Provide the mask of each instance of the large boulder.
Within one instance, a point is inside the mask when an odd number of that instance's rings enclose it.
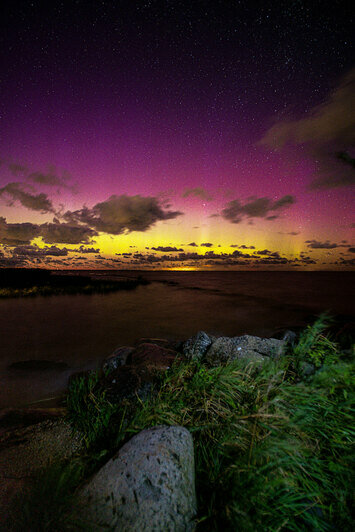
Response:
[[[102,365],[103,371],[111,371],[116,369],[126,364],[129,356],[134,350],[134,347],[123,346],[116,349],[109,357],[105,359]]]
[[[193,519],[196,512],[196,499],[194,479],[194,460],[193,443],[191,435],[186,428],[161,426],[140,432],[121,448],[115,457],[110,460],[79,492],[78,516],[84,527],[88,526],[90,530],[99,530],[108,529],[119,532],[127,531],[134,532],[163,531],[186,532],[194,529]]]
[[[222,337],[218,338],[213,342],[206,355],[206,362],[213,366],[217,366],[232,360],[240,359],[244,359],[251,362],[262,363],[265,357],[277,357],[282,353],[285,343],[284,341],[271,338],[270,339],[247,335],[231,338],[227,337]]]
[[[204,356],[211,345],[212,341],[211,337],[203,331],[199,331],[196,335],[188,339],[183,345],[183,353],[185,357],[191,360],[201,360]]]
[[[142,365],[142,364],[162,370],[169,369],[173,363],[177,355],[176,351],[151,343],[142,343],[135,349],[134,349],[130,355],[129,360],[132,365]]]

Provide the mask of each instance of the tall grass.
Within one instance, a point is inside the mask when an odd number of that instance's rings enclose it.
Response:
[[[306,329],[290,353],[278,360],[268,360],[261,369],[241,361],[236,361],[217,368],[210,368],[199,362],[184,362],[173,366],[161,380],[157,395],[140,404],[128,418],[123,410],[110,404],[99,384],[99,376],[94,374],[87,380],[78,380],[68,393],[68,406],[72,424],[84,432],[88,448],[116,449],[134,434],[145,428],[161,424],[186,426],[194,437],[198,505],[197,528],[202,531],[257,531],[352,530],[352,476],[354,469],[354,432],[352,423],[354,414],[354,362],[343,356],[335,344],[325,334],[327,323],[322,315],[313,326]],[[300,369],[302,362],[313,362],[318,368],[314,376],[304,380]],[[100,434],[106,434],[106,439],[100,439]]]

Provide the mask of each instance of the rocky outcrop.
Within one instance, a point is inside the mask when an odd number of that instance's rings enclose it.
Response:
[[[278,358],[284,351],[287,341],[274,339],[260,338],[255,336],[245,335],[237,337],[223,337],[215,338],[208,335],[201,330],[198,334],[187,340],[183,345],[183,352],[186,358],[193,360],[200,360],[213,366],[217,366],[237,359],[243,359],[260,364],[264,361],[265,357]]]
[[[121,448],[115,457],[110,460],[79,492],[78,517],[84,527],[88,526],[90,530],[110,529],[118,532],[127,531],[136,532],[167,531],[186,532],[194,529],[193,519],[196,512],[196,500],[194,478],[194,458],[192,435],[185,428],[174,426],[160,426],[140,432]]]
[[[204,356],[211,345],[213,339],[203,331],[200,331],[194,336],[187,340],[183,345],[183,353],[186,358],[193,360],[201,360]]]
[[[275,357],[281,354],[285,345],[284,341],[271,338],[270,339],[247,335],[231,338],[227,337],[221,337],[215,340],[212,344],[206,355],[205,359],[207,363],[214,366],[238,359],[243,359],[249,362],[262,363],[266,357]]]

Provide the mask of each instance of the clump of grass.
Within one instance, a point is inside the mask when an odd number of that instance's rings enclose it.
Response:
[[[326,330],[330,325],[331,319],[326,313],[320,315],[313,325],[308,325],[304,331],[300,335],[299,341],[293,350],[293,355],[295,356],[296,362],[304,361],[313,363],[316,367],[320,367],[324,363],[335,363],[338,359],[338,348],[335,342],[333,342],[324,334]]]
[[[71,382],[66,399],[67,413],[67,418],[70,424],[82,433],[86,447],[88,448],[100,445],[106,438],[106,441],[112,428],[111,426],[114,415],[118,413],[118,405],[114,404],[107,400],[106,396],[106,392],[100,383],[100,371],[93,371],[87,375],[78,377]]]
[[[326,320],[322,315],[312,327],[308,327],[290,354],[277,360],[270,359],[261,369],[241,361],[236,361],[217,368],[210,368],[199,362],[176,363],[162,379],[157,394],[138,406],[132,419],[123,421],[125,412],[115,411],[98,385],[98,375],[93,374],[88,381],[79,381],[70,393],[68,405],[72,423],[86,434],[87,445],[97,442],[99,434],[106,433],[109,425],[115,430],[108,433],[112,448],[116,448],[128,438],[142,429],[162,424],[186,426],[194,436],[198,506],[198,529],[205,531],[232,530],[255,531],[352,530],[351,513],[354,432],[351,427],[354,411],[354,363],[342,357],[335,345],[325,336]],[[320,368],[315,375],[303,381],[297,367],[304,361],[313,362]],[[119,415],[121,422],[111,423]]]

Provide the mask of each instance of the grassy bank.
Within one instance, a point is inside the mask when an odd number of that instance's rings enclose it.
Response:
[[[134,279],[126,279],[114,281],[99,280],[93,279],[88,276],[80,275],[57,274],[48,270],[16,269],[2,269],[0,283],[0,298],[28,297],[71,294],[93,294],[98,293],[103,294],[123,290],[130,290],[135,288],[141,284],[149,283],[141,277]]]
[[[354,467],[354,432],[352,425],[354,410],[354,363],[350,349],[343,350],[323,334],[326,323],[321,319],[305,331],[286,355],[278,360],[271,360],[258,370],[253,366],[237,361],[214,369],[197,362],[186,362],[174,365],[162,378],[151,398],[145,402],[110,404],[100,386],[98,374],[73,382],[68,395],[68,410],[70,422],[84,433],[88,454],[75,464],[78,482],[97,468],[113,454],[118,447],[142,429],[161,424],[186,426],[194,437],[198,505],[197,530],[218,531],[226,530],[257,531],[352,530],[352,482]],[[55,490],[35,495],[47,499],[46,508],[60,509],[57,519],[64,515],[63,508],[73,493],[76,485],[61,483],[62,491],[54,496]],[[58,478],[65,478],[67,468],[74,468],[71,462],[57,472]],[[315,374],[306,376],[310,363],[316,367]],[[39,530],[54,530],[43,525]],[[47,484],[43,478],[38,486]]]

